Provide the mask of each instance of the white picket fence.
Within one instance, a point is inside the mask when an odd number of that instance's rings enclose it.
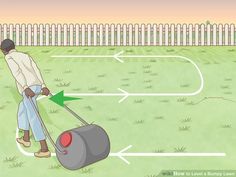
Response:
[[[206,25],[202,24],[176,24],[131,24],[89,24],[57,24],[59,25],[51,24],[52,25],[46,24],[0,24],[0,41],[8,38],[14,40],[17,46],[236,46],[236,29],[234,24],[210,24]]]

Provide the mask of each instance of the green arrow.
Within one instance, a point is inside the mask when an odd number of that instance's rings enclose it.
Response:
[[[50,100],[59,105],[63,107],[64,107],[64,103],[65,101],[78,100],[82,98],[69,97],[65,96],[64,95],[64,91],[62,91],[49,98]]]

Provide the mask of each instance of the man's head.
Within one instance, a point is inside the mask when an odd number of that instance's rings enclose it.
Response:
[[[15,45],[13,41],[9,39],[6,39],[2,41],[1,44],[1,49],[4,55],[7,55],[8,54],[10,50],[15,49]]]

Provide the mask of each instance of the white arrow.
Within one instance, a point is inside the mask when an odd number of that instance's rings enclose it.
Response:
[[[132,147],[132,145],[129,145],[129,146],[116,153],[110,153],[109,156],[113,157],[117,157],[124,161],[125,163],[130,164],[130,162],[126,159],[123,157],[225,157],[226,155],[226,153],[178,153],[180,152],[172,153],[139,153],[141,152],[135,153],[128,153],[124,151],[126,151]]]
[[[129,93],[126,91],[122,89],[119,88],[117,89],[123,93],[68,93],[64,95],[71,96],[122,96],[123,98],[119,100],[119,103],[123,102],[124,100],[130,96],[193,96],[199,94],[203,89],[204,85],[204,81],[203,76],[197,64],[190,59],[186,57],[180,56],[172,56],[152,55],[122,55],[124,56],[120,55],[123,54],[123,51],[120,52],[114,55],[58,55],[52,56],[50,57],[57,58],[113,58],[117,60],[122,63],[124,62],[121,58],[168,58],[173,58],[187,61],[192,64],[197,71],[198,74],[201,82],[199,87],[196,91],[188,93],[162,93]]]
[[[112,157],[117,157],[124,161],[125,163],[130,164],[130,162],[126,159],[123,157],[225,157],[226,155],[226,153],[139,153],[127,153],[126,151],[132,147],[132,145],[129,145],[129,146],[116,153],[110,153],[109,156]],[[16,142],[17,147],[20,152],[24,155],[29,157],[33,157],[34,155],[34,153],[25,151],[20,144]],[[20,129],[16,128],[16,138],[19,138],[19,130]],[[51,156],[56,156],[56,153],[51,153]]]

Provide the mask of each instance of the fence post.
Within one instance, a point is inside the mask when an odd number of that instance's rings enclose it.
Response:
[[[49,46],[49,37],[50,29],[49,24],[46,24],[45,27],[45,46]]]
[[[44,45],[44,26],[45,25],[41,24],[39,26],[39,45],[42,46]]]
[[[231,24],[230,29],[230,37],[231,35],[230,40],[230,45],[233,46],[234,46],[235,40],[235,25],[233,24]]]
[[[131,46],[132,46],[133,40],[133,28],[132,24],[129,24],[128,27],[128,34],[129,32],[128,37],[128,45]]]
[[[64,24],[63,27],[63,46],[67,46],[68,44],[68,31],[67,24]]]
[[[123,46],[126,46],[127,44],[127,27],[125,23],[123,26],[123,31],[122,29],[123,35]]]
[[[99,38],[100,36],[99,42],[100,46],[103,46],[103,36],[104,38],[103,33],[103,24],[100,24],[99,27]]]
[[[105,24],[105,45],[108,46],[109,44],[109,25],[107,24]]]
[[[215,23],[213,26],[213,41],[212,45],[215,46],[217,45],[217,26]]]
[[[181,44],[181,25],[179,24],[177,24],[177,46],[180,46]]]
[[[91,40],[92,28],[91,24],[87,24],[87,45],[90,46],[91,46]]]
[[[151,24],[149,24],[148,23],[147,28],[146,40],[147,38],[146,42],[147,40],[147,45],[150,46],[151,44]]]
[[[163,26],[161,23],[159,26],[159,46],[162,46],[163,44]]]
[[[211,44],[211,26],[209,23],[207,26],[207,46],[210,46]]]
[[[75,25],[71,24],[69,26],[69,34],[70,32],[69,36],[70,40],[69,38],[69,44],[70,46],[74,46],[74,26]]]
[[[171,46],[175,46],[175,25],[173,24],[171,24],[170,29],[170,34],[171,32],[170,38],[171,36],[170,43],[171,41]]]
[[[121,24],[117,24],[117,46],[120,46],[121,44]]]
[[[110,29],[111,27],[110,31],[112,32],[110,32],[111,38],[111,46],[114,46],[115,44],[115,25],[113,24],[112,23]]]
[[[79,24],[76,24],[75,27],[75,45],[78,46],[80,45],[80,36],[79,38],[80,32],[79,34],[80,29]]]
[[[219,41],[218,42],[219,46],[222,46],[223,44],[223,25],[221,24],[219,24],[218,29],[219,27],[218,31],[219,29]]]
[[[30,46],[32,45],[32,28],[31,24],[28,24],[27,27],[27,45]]]
[[[188,29],[188,45],[191,46],[193,45],[193,25],[191,24],[189,24]]]
[[[229,26],[230,25],[226,24],[224,26],[224,45],[227,46],[229,45]]]
[[[199,26],[197,23],[195,26],[195,31],[194,29],[195,35],[195,46],[198,46],[199,44]]]
[[[166,24],[164,26],[165,31],[164,29],[165,37],[165,46],[168,46],[169,44],[169,26],[170,25]]]
[[[4,24],[3,27],[3,40],[8,38],[8,28],[7,24]]]
[[[205,25],[203,24],[201,24],[201,35],[200,33],[201,37],[201,46],[204,46],[205,44]]]
[[[93,27],[93,45],[96,46],[97,46],[97,24],[94,24]]]
[[[16,24],[15,28],[16,27],[15,31],[16,35],[15,42],[16,40],[16,46],[19,46],[20,44],[20,25],[19,24]]]
[[[37,46],[38,42],[37,44],[38,36],[38,31],[37,24],[34,24],[33,27],[33,45],[36,46]]]
[[[56,44],[56,35],[55,37],[56,33],[55,24],[52,24],[51,27],[51,36],[52,34],[51,39],[51,46],[55,46]]]
[[[81,28],[81,32],[82,36],[81,39],[81,45],[84,46],[85,46],[85,39],[86,35],[85,37],[86,33],[86,28],[85,24],[82,24]]]
[[[134,26],[134,45],[137,46],[139,45],[139,26],[140,25],[136,24]]]
[[[27,25],[23,24],[21,26],[21,45],[24,46],[26,45],[26,26]]]
[[[13,40],[14,41],[13,35],[14,33],[13,32],[14,28],[13,24],[10,24],[9,27],[9,39]]]
[[[187,25],[185,24],[183,24],[183,44],[181,45],[186,46],[187,44]]]
[[[142,24],[141,27],[141,46],[144,46],[146,42],[145,39],[145,37],[146,33],[145,35],[146,29],[145,28],[145,24]]]
[[[62,37],[62,33],[61,29],[62,31],[61,27],[62,28],[61,24],[58,24],[57,27],[57,45],[60,46],[61,46],[61,42],[62,40],[61,41]]]
[[[157,44],[157,26],[155,23],[153,26],[153,45],[156,46]]]

